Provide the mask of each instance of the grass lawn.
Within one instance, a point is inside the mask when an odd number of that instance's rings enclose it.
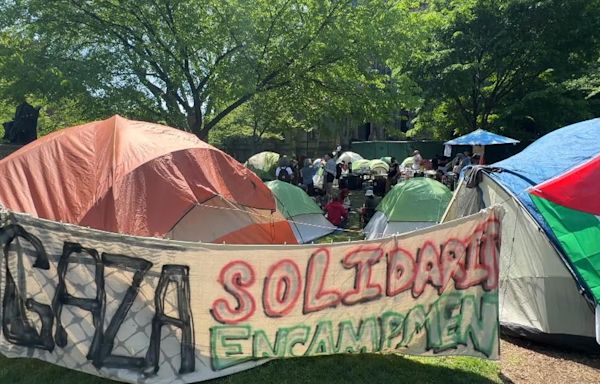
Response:
[[[404,357],[393,355],[365,354],[367,355],[342,355],[286,359],[273,361],[254,369],[208,382],[212,384],[282,383],[406,383],[501,383],[499,376],[500,369],[498,363],[474,358],[454,357],[429,358],[423,357]],[[43,362],[31,359],[8,359],[0,356],[0,383],[5,384],[30,383],[59,384],[85,384],[115,383],[112,381],[62,368]]]

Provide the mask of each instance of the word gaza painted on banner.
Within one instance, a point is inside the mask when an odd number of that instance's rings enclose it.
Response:
[[[255,269],[251,264],[243,260],[232,261],[223,267],[218,280],[227,295],[217,299],[212,303],[211,312],[214,319],[223,324],[236,324],[251,320],[260,302],[265,316],[273,318],[284,317],[300,305],[303,315],[340,306],[349,306],[393,297],[410,290],[413,299],[418,299],[428,284],[437,289],[439,296],[451,287],[460,290],[479,285],[487,292],[497,288],[498,282],[499,222],[492,220],[485,223],[466,239],[447,239],[440,245],[428,240],[414,251],[398,247],[388,251],[378,246],[360,246],[337,260],[332,260],[329,248],[318,249],[309,257],[304,275],[297,262],[291,259],[283,259],[270,266],[262,283],[260,298],[255,297],[251,291],[254,286],[261,283],[257,279]],[[344,291],[335,285],[327,286],[327,279],[330,266],[338,262],[353,275],[354,286]],[[381,264],[385,264],[385,279],[375,280],[373,270]]]
[[[180,374],[195,371],[194,341],[190,303],[189,267],[181,265],[164,265],[162,269],[154,297],[155,311],[149,345],[145,357],[120,356],[112,354],[115,338],[137,295],[144,277],[152,266],[151,262],[143,259],[117,254],[99,253],[94,249],[86,248],[77,243],[65,242],[57,266],[58,283],[55,290],[51,306],[38,302],[31,298],[23,299],[28,296],[27,292],[20,292],[9,267],[11,255],[16,258],[15,252],[11,252],[11,245],[28,243],[33,250],[35,259],[34,268],[48,271],[51,265],[42,241],[18,225],[8,225],[0,230],[0,237],[4,246],[4,255],[6,262],[6,280],[2,306],[3,310],[2,327],[6,339],[12,344],[42,349],[52,352],[56,346],[65,348],[69,339],[61,320],[61,312],[65,306],[75,306],[91,313],[93,318],[94,333],[87,357],[95,367],[124,368],[133,369],[155,374],[159,369],[159,357],[161,346],[161,330],[164,324],[181,329],[181,353]],[[134,272],[132,281],[114,315],[104,330],[106,310],[105,268],[115,268]],[[71,265],[82,263],[82,258],[93,264],[96,289],[95,298],[82,298],[71,295],[68,291],[66,275]],[[170,283],[176,287],[178,302],[178,319],[165,314],[165,293]],[[37,314],[41,322],[41,327],[39,331],[29,322],[26,309]],[[16,274],[24,274],[24,270],[18,270]]]

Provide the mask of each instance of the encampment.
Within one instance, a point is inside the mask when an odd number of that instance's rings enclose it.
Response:
[[[440,221],[446,208],[452,197],[452,193],[446,186],[435,180],[428,178],[418,177],[406,180],[394,186],[377,207],[377,211],[364,230],[368,240],[380,238],[395,234],[399,234],[434,225]]]
[[[268,151],[264,151],[256,154],[250,157],[244,164],[244,165],[251,170],[264,181],[275,180],[275,172],[279,162],[280,156],[278,153]]]
[[[298,243],[309,243],[319,238],[327,235],[335,231],[336,227],[331,224],[324,216],[318,205],[300,188],[289,183],[276,180],[265,183],[273,193],[277,202],[277,209],[288,221],[297,239]]]
[[[593,119],[554,131],[539,139],[519,154],[486,168],[475,168],[461,181],[444,217],[446,221],[465,216],[483,207],[501,204],[506,211],[502,232],[502,250],[500,256],[500,320],[507,331],[539,340],[564,346],[598,348],[594,342],[595,330],[594,309],[598,304],[598,297],[594,292],[597,286],[600,263],[598,249],[579,242],[582,235],[591,243],[591,236],[599,236],[593,220],[600,191],[600,182],[588,174],[580,174],[579,167],[594,169],[598,162],[585,164],[600,155],[600,119]],[[544,182],[563,186],[554,190],[559,194],[549,194],[550,185]],[[581,211],[581,216],[573,221],[574,210]]]
[[[70,223],[123,234],[168,238],[191,241],[239,243],[296,243],[295,237],[288,223],[276,210],[275,201],[269,189],[250,171],[225,153],[205,143],[192,134],[157,124],[128,120],[118,116],[107,119],[61,130],[48,135],[19,150],[0,162],[0,203],[13,211],[28,213],[41,218]]]

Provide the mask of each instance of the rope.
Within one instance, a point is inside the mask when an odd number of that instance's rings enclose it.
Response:
[[[270,215],[267,215],[238,208],[239,207],[219,207],[202,203],[200,204],[196,204],[196,206],[200,206],[208,208],[223,210],[236,211],[242,212],[248,215],[265,218],[270,220],[274,218]],[[287,219],[283,218],[291,225],[302,225],[319,228],[330,230],[333,228],[331,227],[322,225],[306,223],[302,222],[296,222],[291,219]],[[354,230],[336,227],[337,230],[350,233],[363,234],[365,233],[361,230]],[[382,235],[384,233],[376,233]]]

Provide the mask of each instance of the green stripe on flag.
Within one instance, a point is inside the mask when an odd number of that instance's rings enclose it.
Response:
[[[570,261],[591,291],[596,301],[600,303],[600,220],[594,215],[564,207],[534,195],[529,195],[559,241]]]

